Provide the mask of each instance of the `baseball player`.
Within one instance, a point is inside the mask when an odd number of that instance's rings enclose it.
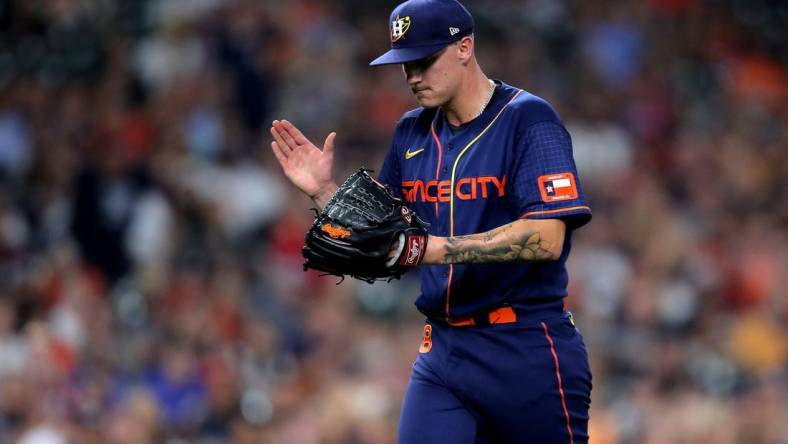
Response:
[[[456,0],[409,0],[395,7],[389,19],[391,49],[370,65],[401,64],[407,82],[420,106],[401,117],[378,180],[395,190],[421,218],[430,223],[428,242],[420,265],[421,293],[415,304],[427,319],[402,410],[398,440],[402,444],[517,443],[587,443],[591,379],[586,349],[570,313],[563,311],[568,279],[566,264],[573,232],[592,218],[573,160],[570,137],[555,110],[544,99],[485,75],[475,59],[474,22],[470,13]],[[329,134],[321,151],[289,122],[276,120],[272,126],[272,148],[286,175],[322,209],[337,188],[331,176],[335,133]]]

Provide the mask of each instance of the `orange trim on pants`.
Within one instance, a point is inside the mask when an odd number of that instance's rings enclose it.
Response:
[[[569,436],[570,444],[574,444],[573,433],[571,425],[570,417],[567,406],[565,393],[563,387],[563,382],[560,370],[560,364],[554,342],[550,334],[547,326],[545,322],[541,322],[544,332],[544,334],[549,344],[555,367],[556,377],[561,401],[566,422],[566,426]]]

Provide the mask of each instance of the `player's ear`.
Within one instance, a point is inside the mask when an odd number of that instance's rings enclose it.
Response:
[[[457,47],[457,55],[460,62],[465,65],[470,61],[473,55],[474,49],[474,43],[473,36],[469,35],[464,37],[455,43]]]

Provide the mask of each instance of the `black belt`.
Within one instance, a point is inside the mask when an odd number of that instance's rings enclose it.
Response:
[[[484,326],[498,324],[518,323],[518,319],[540,319],[549,317],[563,313],[563,300],[552,298],[543,304],[533,304],[513,306],[507,304],[491,310],[471,315],[455,317],[435,316],[428,316],[429,320],[443,323],[456,327]]]

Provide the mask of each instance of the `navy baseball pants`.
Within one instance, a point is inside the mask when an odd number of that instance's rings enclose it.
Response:
[[[443,323],[428,321],[425,327],[425,341],[414,364],[401,415],[398,442],[402,444],[577,444],[588,442],[588,426],[591,385],[591,377],[585,345],[568,312],[519,317],[514,323],[472,327],[453,327]]]

